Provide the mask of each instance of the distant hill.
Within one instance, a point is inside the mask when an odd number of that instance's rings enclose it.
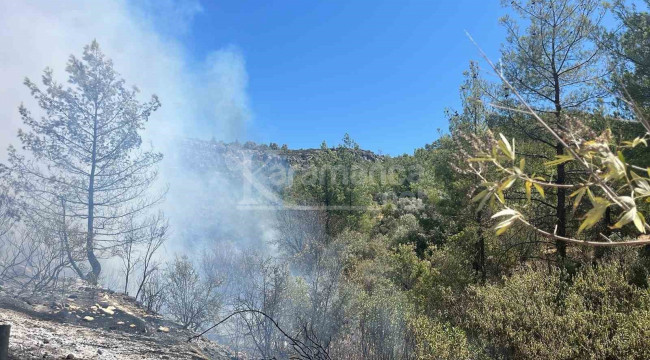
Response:
[[[256,162],[267,163],[287,164],[294,168],[302,168],[306,166],[322,151],[320,148],[298,149],[289,149],[285,147],[278,147],[273,145],[259,144],[252,142],[247,142],[243,144],[237,142],[227,143],[212,140],[210,141],[195,139],[186,139],[181,142],[181,148],[184,152],[185,160],[200,168],[206,166],[217,168],[232,165],[234,160],[240,160],[248,157]],[[368,150],[359,149],[358,151],[362,160],[374,162],[383,160],[386,156],[377,154]],[[332,147],[331,150],[336,151],[340,151],[339,147]]]

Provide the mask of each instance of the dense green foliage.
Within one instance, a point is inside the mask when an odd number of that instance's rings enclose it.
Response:
[[[329,240],[343,246],[342,280],[351,297],[343,310],[348,321],[331,343],[333,357],[348,359],[472,359],[485,358],[518,359],[647,359],[650,327],[647,248],[605,249],[570,245],[540,236],[535,227],[552,233],[560,223],[562,235],[595,238],[600,232],[620,242],[635,235],[634,226],[613,226],[621,214],[608,207],[589,229],[579,229],[591,205],[579,202],[571,192],[524,183],[495,190],[492,197],[475,195],[490,189],[465,162],[483,145],[496,146],[495,134],[502,133],[517,144],[517,151],[524,160],[527,172],[556,184],[573,184],[582,173],[577,165],[548,163],[566,152],[527,114],[510,110],[521,106],[502,84],[486,82],[478,65],[472,62],[461,87],[462,110],[449,110],[450,132],[410,155],[369,160],[361,158],[358,147],[347,135],[339,147],[324,146],[309,170],[298,171],[293,185],[284,195],[289,204],[321,205]],[[643,110],[650,99],[647,81],[647,53],[648,15],[618,3],[614,6],[623,26],[618,33],[608,33],[598,25],[605,8],[593,1],[548,1],[508,3],[530,28],[520,29],[513,17],[502,20],[509,30],[502,66],[514,85],[544,118],[567,139],[575,133],[614,142],[643,137],[644,130],[633,119],[640,114],[612,98],[626,98],[621,86],[630,91],[628,99]],[[518,205],[534,228],[511,224],[497,237],[491,218],[500,199]],[[644,168],[650,159],[646,146],[622,149],[622,157]],[[605,53],[614,54],[620,72],[604,75]],[[580,45],[568,50],[559,46],[555,59],[544,52],[555,45],[552,33],[566,46]],[[570,56],[569,70],[563,70],[555,61]],[[617,78],[619,73],[624,81],[608,85],[600,80]],[[498,170],[484,168],[484,176],[500,176]],[[627,114],[633,121],[618,120],[619,114]],[[555,13],[572,9],[581,15]],[[309,176],[321,179],[315,182],[302,181]],[[545,75],[559,76],[554,82]],[[592,42],[596,36],[607,41]]]
[[[484,287],[473,286],[469,291],[475,298],[468,312],[468,325],[492,355],[508,358],[581,359],[587,358],[606,359],[644,359],[650,356],[648,350],[650,325],[648,321],[649,291],[630,284],[624,278],[624,269],[618,265],[601,263],[598,267],[583,270],[570,281],[566,281],[559,270],[544,271],[525,269],[514,275],[503,284],[491,284]]]

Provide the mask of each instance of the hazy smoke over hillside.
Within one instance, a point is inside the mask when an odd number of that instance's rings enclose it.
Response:
[[[39,82],[44,67],[53,67],[55,78],[62,82],[66,80],[65,65],[70,54],[80,55],[84,46],[96,38],[105,54],[113,60],[115,68],[129,84],[139,87],[143,100],[156,93],[160,98],[163,106],[151,117],[144,140],[166,156],[161,167],[162,181],[171,187],[164,207],[172,226],[172,235],[167,247],[169,253],[176,252],[182,246],[206,241],[208,234],[216,240],[246,240],[253,237],[263,238],[267,227],[261,217],[245,215],[232,210],[237,199],[230,182],[214,171],[199,173],[182,166],[184,149],[176,148],[183,138],[196,137],[229,141],[242,138],[247,124],[251,117],[246,91],[248,79],[242,54],[233,46],[225,44],[223,48],[214,50],[201,60],[191,59],[175,36],[188,30],[195,16],[202,11],[199,3],[191,0],[143,1],[132,4],[125,1],[5,1],[0,4],[0,77],[4,82],[0,92],[0,161],[6,160],[6,149],[9,144],[17,144],[16,132],[21,123],[17,108],[22,101],[37,117],[39,109],[22,83],[25,76]],[[198,223],[201,219],[212,219],[210,231],[198,234],[205,226]],[[245,236],[238,228],[249,231]]]

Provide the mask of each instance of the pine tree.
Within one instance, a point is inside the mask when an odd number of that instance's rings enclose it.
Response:
[[[603,96],[603,91],[596,85],[605,75],[601,66],[602,50],[593,43],[592,39],[596,32],[604,13],[599,1],[595,0],[517,0],[504,2],[518,14],[526,28],[521,30],[517,21],[508,15],[501,20],[507,31],[507,42],[504,48],[502,61],[504,75],[526,100],[537,112],[549,116],[548,121],[556,132],[562,133],[571,125],[567,112],[581,109]],[[560,186],[556,187],[557,200],[555,207],[557,234],[561,236],[567,236],[567,220],[566,189],[562,187],[568,180],[564,162],[556,166],[555,182]],[[554,149],[556,157],[565,156],[565,150],[562,144],[547,136],[540,134],[548,134],[532,119],[525,124],[521,125],[528,137]],[[556,242],[558,254],[562,258],[566,256],[566,245],[562,242]]]
[[[162,154],[151,151],[142,151],[141,133],[152,112],[159,108],[160,102],[155,95],[145,104],[137,100],[138,88],[126,88],[125,82],[113,68],[113,63],[101,52],[97,41],[85,46],[82,59],[70,55],[66,70],[68,77],[68,86],[55,82],[52,69],[46,69],[42,78],[43,90],[27,78],[25,83],[43,111],[43,116],[35,117],[22,105],[19,110],[27,130],[19,130],[18,136],[23,146],[32,156],[21,155],[12,147],[9,151],[11,168],[16,175],[16,184],[31,215],[42,218],[63,218],[65,230],[75,227],[83,229],[85,254],[91,268],[90,272],[79,275],[91,282],[97,282],[101,269],[99,254],[114,247],[124,235],[123,220],[143,212],[161,199],[162,195],[148,196],[147,192],[157,176],[156,164],[162,159]]]

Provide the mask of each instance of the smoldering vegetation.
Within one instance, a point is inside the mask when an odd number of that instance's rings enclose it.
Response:
[[[374,351],[380,343],[398,347],[381,351],[409,351],[402,338],[388,344],[383,337],[364,339],[341,336],[350,332],[351,310],[358,305],[358,289],[345,280],[347,244],[337,236],[367,215],[359,210],[372,205],[357,187],[376,179],[378,187],[390,177],[397,179],[396,169],[373,168],[383,158],[361,150],[347,135],[340,146],[312,151],[291,151],[286,147],[179,139],[165,148],[172,153],[164,164],[165,184],[159,178],[162,155],[142,143],[141,132],[161,104],[156,96],[143,103],[137,90],[128,88],[95,41],[85,47],[82,57],[71,56],[67,65],[68,83],[58,83],[48,68],[40,86],[28,79],[25,83],[41,108],[37,115],[23,106],[20,110],[26,129],[18,134],[19,150],[10,145],[8,165],[2,167],[2,256],[0,280],[19,295],[64,291],[75,278],[132,296],[148,312],[166,314],[184,328],[200,332],[223,317],[232,319],[209,334],[239,353],[269,358],[276,357],[331,358],[331,350],[349,341],[366,343],[355,351]],[[302,186],[311,187],[311,195],[323,197],[324,202],[310,196],[299,199]],[[346,356],[360,357],[346,350]]]

